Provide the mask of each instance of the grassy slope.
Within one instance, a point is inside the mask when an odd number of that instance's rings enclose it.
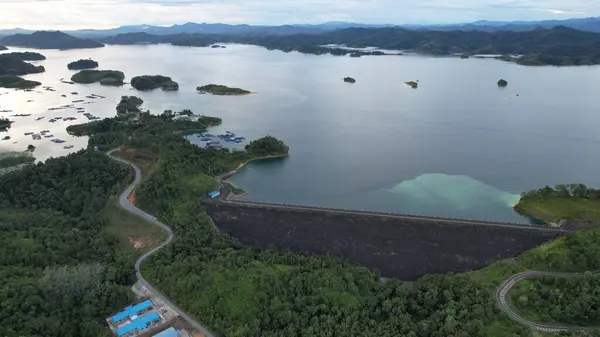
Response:
[[[600,201],[581,198],[573,198],[546,197],[544,198],[527,198],[523,199],[515,206],[515,210],[545,221],[554,222],[564,219],[572,219],[579,222],[583,221],[587,222],[591,221],[596,222],[600,222]]]

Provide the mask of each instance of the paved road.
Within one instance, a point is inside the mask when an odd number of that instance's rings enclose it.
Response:
[[[511,290],[517,282],[526,279],[547,276],[565,278],[584,275],[581,273],[546,272],[543,271],[528,271],[513,275],[504,281],[497,289],[495,295],[497,303],[501,310],[507,314],[512,319],[533,329],[543,332],[563,332],[571,330],[585,329],[587,327],[580,327],[555,324],[541,324],[524,318],[511,309],[506,300],[506,296]],[[600,271],[593,271],[592,274],[600,274]]]
[[[173,231],[165,224],[159,221],[153,216],[137,208],[129,202],[128,197],[131,193],[139,184],[141,180],[141,171],[137,166],[130,162],[120,158],[111,155],[116,150],[112,150],[107,153],[112,159],[129,165],[133,167],[135,172],[134,182],[124,190],[120,196],[119,201],[121,207],[131,213],[141,217],[150,222],[160,227],[168,233],[168,237],[163,243],[142,255],[135,263],[136,275],[139,282],[158,298],[171,308],[181,317],[191,325],[195,329],[206,335],[206,337],[215,337],[211,332],[167,299],[165,295],[160,292],[146,281],[141,273],[140,268],[141,264],[149,257],[170,243],[174,236]]]

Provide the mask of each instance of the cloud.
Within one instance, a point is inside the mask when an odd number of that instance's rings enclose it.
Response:
[[[319,23],[327,21],[349,21],[369,23],[441,23],[464,22],[479,20],[537,20],[550,19],[560,16],[600,15],[600,1],[596,0],[414,0],[278,0],[274,2],[267,0],[0,0],[1,15],[0,28],[59,29],[100,28],[109,28],[122,25],[139,24],[169,25],[190,22],[214,22],[260,24]]]

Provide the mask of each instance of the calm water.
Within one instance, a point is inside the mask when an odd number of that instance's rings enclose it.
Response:
[[[0,110],[10,109],[15,112],[0,114],[31,113],[31,117],[18,117],[8,133],[13,139],[0,142],[0,150],[24,150],[29,143],[37,146],[36,157],[42,159],[67,154],[64,145],[74,145],[72,152],[85,146],[87,139],[67,136],[64,127],[87,120],[73,110],[46,111],[51,107],[63,106],[92,93],[108,97],[83,106],[87,111],[99,117],[112,116],[120,95],[137,95],[145,99],[144,107],[158,114],[165,109],[191,109],[196,113],[222,117],[225,124],[212,133],[227,129],[251,139],[268,133],[283,140],[291,147],[289,158],[252,164],[231,180],[250,193],[244,198],[254,200],[511,221],[528,221],[511,210],[521,191],[549,184],[579,182],[600,187],[600,134],[596,131],[600,121],[599,107],[600,67],[524,67],[493,60],[398,56],[357,58],[307,55],[269,51],[253,46],[229,46],[225,49],[160,46],[112,46],[95,50],[41,51],[49,60],[38,62],[46,67],[46,73],[26,76],[54,88],[57,92],[26,92],[0,89]],[[101,69],[123,70],[128,78],[145,74],[169,75],[180,84],[180,92],[138,92],[126,86],[121,88],[61,84],[59,78],[68,78],[74,73],[66,69],[67,62],[90,57],[100,62]],[[238,97],[225,97],[195,94],[195,86],[216,83],[250,89],[258,94]],[[22,133],[45,129],[68,143],[55,144],[46,139],[35,141]],[[77,117],[78,121],[49,123],[49,117]],[[410,89],[402,82],[419,79],[419,90]],[[507,79],[509,87],[502,89],[495,85],[499,78]],[[346,76],[356,77],[357,83],[348,85],[341,80]],[[197,142],[197,137],[189,136],[190,141]]]

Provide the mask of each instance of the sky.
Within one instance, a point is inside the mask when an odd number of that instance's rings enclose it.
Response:
[[[264,24],[271,25],[309,23],[321,23],[331,21],[346,21],[366,23],[417,24],[457,23],[481,20],[496,20],[503,21],[559,19],[600,16],[600,0],[275,0],[69,0],[0,0],[0,29],[12,28],[39,29],[100,29],[139,24],[164,25],[180,24],[191,22]]]

